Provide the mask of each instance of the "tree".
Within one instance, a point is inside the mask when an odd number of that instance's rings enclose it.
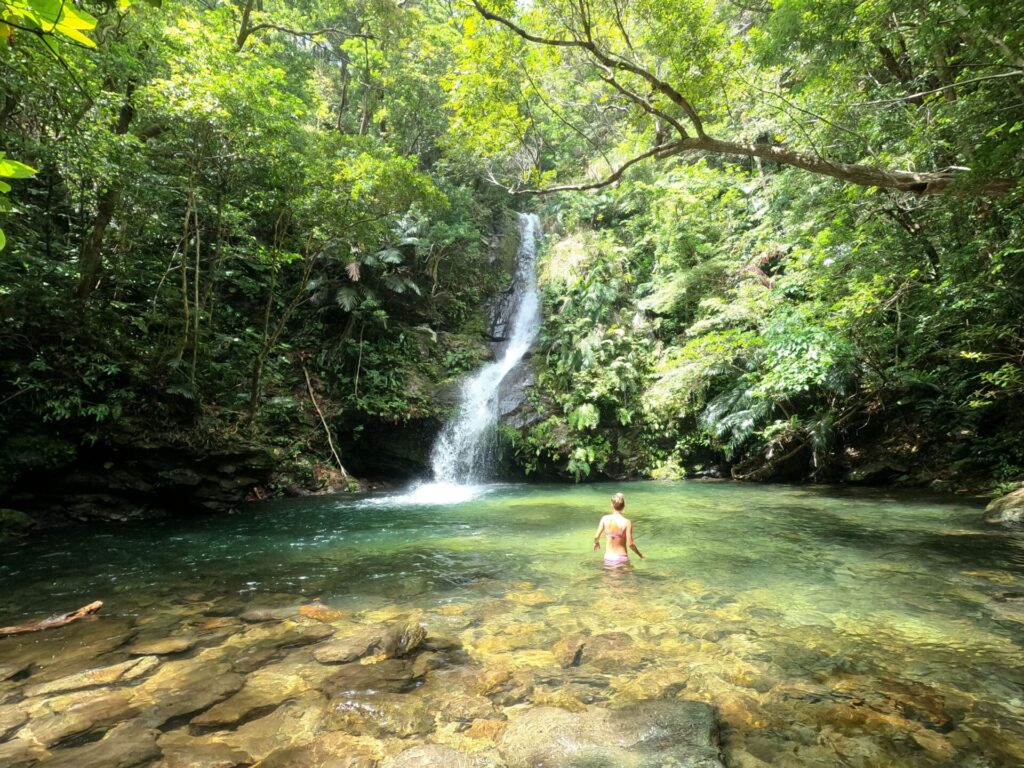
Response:
[[[703,2],[639,3],[624,4],[614,0],[551,3],[522,9],[515,17],[503,14],[479,0],[472,0],[477,13],[526,43],[547,48],[549,55],[531,60],[540,68],[558,67],[573,73],[571,79],[604,83],[604,93],[591,92],[602,101],[613,95],[627,111],[628,130],[648,137],[649,148],[626,159],[598,180],[568,184],[546,185],[529,191],[541,193],[595,189],[617,182],[629,168],[643,160],[696,152],[748,158],[796,167],[853,184],[924,195],[962,194],[1003,195],[1015,186],[1017,177],[993,177],[984,171],[967,176],[964,162],[934,171],[900,170],[876,163],[854,162],[820,150],[810,136],[807,151],[777,141],[770,132],[746,140],[721,136],[743,132],[744,117],[734,100],[748,100],[752,92],[767,93],[817,121],[831,126],[840,123],[791,103],[785,94],[742,79],[750,68],[747,41],[760,42],[776,17],[792,12],[788,3],[773,11],[730,12],[728,5],[717,9]],[[495,47],[486,42],[487,33],[469,23],[464,61],[469,70],[492,66],[479,60]],[[963,77],[962,90],[1004,77],[1019,86],[1024,70],[1018,69],[979,78]],[[918,99],[936,93],[951,93],[958,85],[951,82],[928,91],[900,96],[895,101]],[[937,65],[948,79],[948,62]],[[456,99],[456,108],[468,114],[466,107]],[[763,73],[753,73],[754,78],[763,80]],[[833,5],[846,10],[846,2]],[[517,50],[510,58],[523,58]]]

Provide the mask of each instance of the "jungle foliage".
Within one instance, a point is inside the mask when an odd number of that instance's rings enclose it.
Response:
[[[538,209],[548,231],[543,267],[546,319],[536,354],[535,423],[512,437],[521,466],[575,477],[676,475],[720,467],[739,477],[1019,479],[1024,467],[1024,259],[1021,175],[1024,168],[1024,3],[965,0],[855,2],[851,0],[635,0],[476,1],[168,0],[0,0],[0,247],[0,486],[31,471],[64,466],[85,446],[114,441],[177,440],[197,449],[242,439],[274,444],[287,456],[333,461],[328,438],[439,413],[437,386],[477,364],[487,300],[508,281],[490,246],[510,207]]]
[[[0,1],[0,133],[3,137],[0,190],[10,195],[0,276],[0,487],[26,472],[64,466],[82,446],[108,442],[185,442],[197,448],[232,441],[270,441],[283,449],[282,458],[309,454],[332,463],[320,422],[313,415],[311,397],[321,398],[333,431],[348,433],[377,418],[394,423],[435,410],[428,391],[411,392],[410,378],[439,382],[449,376],[443,339],[425,346],[422,338],[479,326],[484,300],[504,278],[488,263],[486,238],[503,216],[503,195],[479,181],[471,166],[446,149],[447,115],[441,75],[451,69],[458,32],[441,5],[387,2],[139,3]]]
[[[778,0],[772,3],[570,1],[539,4],[474,3],[478,14],[464,34],[454,130],[472,141],[495,183],[540,194],[557,242],[548,252],[545,279],[548,313],[538,360],[540,422],[515,438],[518,455],[528,466],[584,476],[648,474],[671,476],[714,469],[747,478],[887,479],[1003,482],[1021,478],[1024,456],[1018,437],[1024,424],[1024,265],[1021,174],[1024,169],[1024,5]],[[917,173],[919,183],[901,184],[902,173]]]

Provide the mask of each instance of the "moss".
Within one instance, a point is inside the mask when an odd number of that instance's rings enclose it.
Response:
[[[35,521],[28,515],[17,510],[6,508],[0,508],[0,542],[25,534],[35,525]]]

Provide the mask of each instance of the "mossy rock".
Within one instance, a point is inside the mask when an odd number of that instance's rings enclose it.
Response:
[[[29,530],[35,526],[35,522],[31,517],[24,513],[17,510],[6,508],[0,508],[0,541],[4,541],[19,536],[26,534]]]

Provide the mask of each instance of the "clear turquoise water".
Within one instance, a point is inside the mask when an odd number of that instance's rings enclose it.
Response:
[[[172,612],[183,595],[208,600],[221,612],[318,599],[332,607],[372,617],[417,611],[432,631],[455,635],[475,661],[559,674],[552,647],[569,634],[627,633],[632,641],[613,670],[605,668],[590,704],[663,696],[705,699],[719,707],[730,765],[913,765],[1004,766],[1024,763],[1024,606],[1018,613],[1015,592],[1024,595],[1024,536],[981,524],[980,506],[912,495],[718,483],[642,483],[591,486],[493,485],[477,498],[458,504],[421,505],[399,502],[387,494],[283,500],[248,507],[239,515],[159,521],[45,535],[6,548],[0,561],[0,624],[15,623],[102,599],[105,620],[132,622],[152,611]],[[624,491],[645,561],[609,572],[589,546],[597,521],[616,490]],[[36,639],[0,643],[0,663],[31,651]],[[544,696],[569,702],[577,688],[566,678],[565,691],[549,681]]]

